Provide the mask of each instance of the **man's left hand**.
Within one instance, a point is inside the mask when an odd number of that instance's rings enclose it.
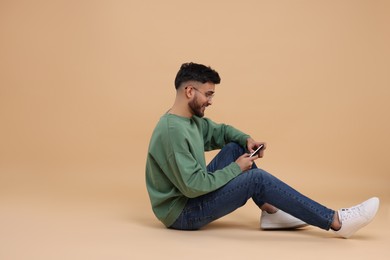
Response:
[[[264,155],[264,151],[266,148],[266,143],[264,142],[258,142],[256,141],[252,138],[248,138],[247,141],[247,149],[248,149],[250,153],[252,153],[261,145],[263,145],[263,147],[260,151],[258,155],[259,158],[262,158]]]

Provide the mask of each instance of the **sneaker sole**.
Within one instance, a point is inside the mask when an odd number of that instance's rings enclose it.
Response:
[[[292,223],[292,224],[287,226],[285,223],[278,224],[272,223],[274,224],[262,224],[261,227],[262,230],[287,230],[296,229],[308,226],[308,224],[307,223],[297,222],[296,224]]]

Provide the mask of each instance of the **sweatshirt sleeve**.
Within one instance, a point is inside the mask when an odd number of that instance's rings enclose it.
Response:
[[[244,147],[246,147],[247,140],[250,136],[237,129],[232,126],[225,124],[218,124],[209,119],[205,118],[204,117],[202,126],[203,130],[204,145],[206,151],[223,148],[222,147],[226,144],[230,142],[235,142],[239,144]]]
[[[184,196],[191,198],[197,197],[210,192],[219,188],[241,173],[241,170],[237,163],[233,162],[222,170],[219,170],[211,174],[204,170],[202,167],[189,152],[175,152],[170,160],[170,170],[173,174],[173,178],[171,180]]]

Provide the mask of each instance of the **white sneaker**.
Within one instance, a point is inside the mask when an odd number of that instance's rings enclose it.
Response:
[[[291,229],[303,227],[308,225],[308,224],[279,209],[276,213],[274,213],[270,214],[265,211],[262,211],[262,212],[260,220],[260,225],[261,229],[265,230],[276,229]]]
[[[357,231],[371,222],[375,216],[379,207],[379,199],[376,197],[374,197],[358,205],[348,208],[344,208],[337,211],[339,219],[342,224],[341,228],[337,231],[333,231],[341,237],[348,238],[351,236]]]

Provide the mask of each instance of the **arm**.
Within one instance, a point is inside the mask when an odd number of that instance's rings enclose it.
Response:
[[[233,162],[223,169],[217,171],[212,174],[208,173],[193,156],[190,152],[176,152],[170,160],[166,170],[172,173],[170,180],[179,191],[185,196],[191,198],[197,197],[217,189],[221,187],[235,177],[239,175],[242,171],[240,167],[237,163]]]
[[[256,141],[248,135],[237,129],[229,125],[223,124],[218,124],[204,117],[202,126],[204,135],[205,151],[223,148],[222,147],[226,144],[230,142],[238,142],[241,146],[246,147],[251,154],[259,145],[263,144],[265,146],[261,150],[258,157],[262,158],[264,154],[264,150],[266,149],[266,143]]]
[[[247,147],[247,141],[250,136],[237,129],[232,126],[225,124],[218,124],[207,118],[202,118],[201,124],[203,135],[204,142],[204,146],[206,151],[223,148],[222,147],[226,144],[230,142],[235,142],[239,144],[244,147]]]

